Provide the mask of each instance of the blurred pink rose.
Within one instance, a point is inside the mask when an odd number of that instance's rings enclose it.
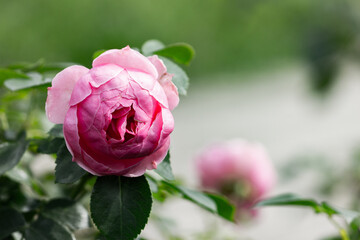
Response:
[[[274,169],[265,149],[261,144],[255,143],[250,143],[239,139],[212,145],[204,149],[198,156],[196,160],[197,166],[197,171],[199,175],[202,187],[210,191],[215,191],[223,194],[233,201],[240,211],[245,209],[249,209],[255,201],[267,194],[275,184],[276,176]]]
[[[73,157],[73,161],[77,162],[82,168],[95,175],[120,175],[133,177],[142,175],[148,169],[154,169],[166,156],[170,142],[170,134],[175,126],[171,110],[176,107],[179,101],[177,89],[171,80],[173,75],[168,74],[165,66],[158,56],[146,57],[128,47],[119,50],[110,50],[103,53],[93,61],[93,66],[90,70],[82,66],[72,66],[65,69],[56,75],[52,82],[52,87],[48,88],[48,95],[46,103],[46,110],[49,120],[58,124],[64,124],[64,134],[67,146]]]

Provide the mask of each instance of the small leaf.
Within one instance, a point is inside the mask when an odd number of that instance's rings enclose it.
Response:
[[[93,54],[92,58],[93,60],[99,56],[106,51],[108,50],[102,49],[102,50],[98,50],[95,52]]]
[[[168,152],[165,158],[157,167],[157,169],[155,169],[156,174],[157,173],[166,180],[172,181],[175,180],[174,175],[173,175],[171,166],[170,161],[170,153]]]
[[[164,57],[160,57],[161,61],[162,59],[164,63],[167,68],[167,72],[170,73],[174,74],[172,81],[178,89],[179,94],[184,95],[186,95],[188,87],[189,87],[189,78],[183,69],[168,59]]]
[[[235,206],[230,203],[225,197],[218,195],[207,193],[206,195],[212,199],[215,203],[217,207],[217,214],[225,219],[230,221],[234,221],[235,207]]]
[[[188,44],[184,43],[177,43],[165,47],[161,49],[154,52],[153,53],[157,55],[169,58],[180,64],[189,64],[194,56],[195,52],[192,46]]]
[[[55,182],[58,183],[72,183],[80,179],[86,172],[85,170],[84,170],[80,167],[76,163],[72,161],[72,156],[68,150],[65,143],[59,149],[57,153],[56,163],[55,174]]]
[[[141,231],[146,226],[151,209],[152,201],[150,189],[145,177],[143,176],[131,178],[119,176],[104,176],[102,177],[98,177],[92,192],[90,206],[92,219],[100,231],[109,239],[133,240]]]
[[[283,194],[270,198],[261,201],[256,204],[257,207],[270,206],[287,206],[291,205],[296,206],[308,206],[314,208],[315,210],[318,209],[319,205],[315,200],[311,199],[303,198],[297,195],[288,193],[290,194]]]
[[[37,220],[32,223],[31,224],[25,231],[25,236],[26,240],[75,240],[74,236],[65,228],[64,227],[53,220],[40,215]]]
[[[64,137],[63,130],[63,125],[61,124],[56,124],[51,130],[50,128],[49,135],[53,137],[62,138]]]
[[[20,90],[29,89],[37,87],[50,86],[51,80],[52,82],[52,77],[44,77],[40,74],[35,72],[33,72],[28,74],[28,75],[30,79],[18,79],[20,78],[10,79],[6,80],[4,83],[5,86],[12,91],[16,91]]]
[[[12,233],[19,230],[20,229],[25,226],[26,223],[24,218],[22,214],[14,209],[9,207],[1,207],[0,210],[0,239],[2,239],[6,237]]]
[[[21,78],[28,79],[29,77],[25,74],[20,73],[10,69],[4,68],[0,68],[0,84],[2,84],[6,79],[15,78]]]
[[[148,40],[142,45],[141,50],[144,55],[147,56],[153,55],[154,52],[164,48],[166,46],[163,43],[157,40]]]
[[[87,228],[89,227],[89,217],[86,209],[80,204],[70,200],[66,199],[53,199],[46,204],[43,210],[42,214],[47,217],[52,219],[62,225],[73,231],[75,230]]]
[[[26,141],[26,137],[25,132],[21,133],[19,138],[16,142],[12,143],[4,143],[0,145],[0,175],[4,174],[7,171],[11,169],[16,165],[17,165],[26,150],[28,145],[28,141]]]

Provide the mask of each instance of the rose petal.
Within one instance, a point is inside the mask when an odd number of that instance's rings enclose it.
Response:
[[[57,124],[61,124],[64,122],[65,116],[69,108],[69,103],[70,99],[74,86],[79,79],[90,70],[82,66],[75,65],[64,69],[64,70],[57,74],[52,81],[52,87],[48,87],[48,94],[45,107],[47,116],[50,121]]]
[[[158,79],[158,74],[153,64],[143,55],[127,46],[120,50],[112,49],[114,50],[109,50],[103,53],[99,56],[93,61],[93,67],[95,67],[106,64],[115,64],[125,69],[132,69],[137,71],[141,71],[151,75],[154,79]]]
[[[170,143],[170,137],[168,137],[162,146],[156,151],[144,158],[142,160],[138,165],[136,165],[132,168],[127,170],[127,173],[124,174],[124,176],[131,177],[136,177],[140,176],[144,174],[146,170],[150,170],[155,168],[155,166],[161,163],[165,157],[169,149]]]
[[[171,80],[172,80],[173,75],[171,74],[165,73],[159,80],[159,82],[162,87],[163,88],[166,95],[170,111],[171,110],[172,110],[178,105],[179,101],[179,96],[177,88]]]
[[[103,84],[107,82],[117,76],[123,69],[117,65],[113,64],[108,64],[104,65],[92,68],[90,71],[92,79],[91,84],[93,87],[97,88]]]
[[[155,67],[158,73],[159,78],[167,72],[167,69],[165,65],[161,59],[159,59],[157,55],[154,55],[147,58],[150,60],[150,61]]]

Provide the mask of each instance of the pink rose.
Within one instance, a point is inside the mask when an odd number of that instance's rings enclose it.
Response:
[[[275,184],[276,175],[274,169],[266,151],[263,146],[257,143],[250,143],[239,139],[212,145],[204,149],[197,157],[197,171],[199,175],[202,186],[207,190],[219,192],[230,198],[239,209],[249,209],[255,201],[267,194]]]
[[[179,101],[177,89],[171,80],[173,75],[168,74],[165,65],[157,56],[147,57],[128,47],[118,50],[110,50],[103,53],[93,61],[93,66],[90,70],[82,66],[72,66],[65,69],[56,75],[52,82],[52,87],[48,87],[48,95],[46,103],[46,112],[50,121],[57,124],[64,124],[64,134],[67,146],[73,157],[73,161],[77,162],[82,168],[95,175],[120,175],[133,177],[142,175],[148,169],[154,169],[165,157],[169,148],[170,140],[170,134],[175,126],[171,110],[176,107]]]

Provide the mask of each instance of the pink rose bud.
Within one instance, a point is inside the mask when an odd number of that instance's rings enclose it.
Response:
[[[133,50],[129,46],[119,50],[110,50],[103,53],[93,61],[93,66],[90,70],[82,66],[72,66],[65,69],[56,75],[52,82],[52,87],[48,87],[48,95],[46,103],[46,112],[50,121],[57,124],[64,124],[64,134],[67,146],[73,157],[73,161],[77,162],[82,168],[95,175],[120,175],[134,177],[142,175],[148,169],[154,169],[165,157],[169,148],[170,140],[170,135],[174,127],[174,121],[171,111],[178,104],[179,100],[177,89],[171,80],[172,75],[168,74],[165,66],[161,60],[155,56],[147,58],[138,52]]]
[[[275,184],[276,176],[274,169],[265,149],[261,144],[248,142],[240,139],[236,139],[227,142],[211,145],[204,149],[197,157],[196,161],[197,167],[197,171],[199,175],[202,187],[206,190],[221,193],[228,197],[238,208],[237,215],[241,215],[244,211],[248,211],[251,215],[255,214],[249,209],[257,200],[267,194]]]

